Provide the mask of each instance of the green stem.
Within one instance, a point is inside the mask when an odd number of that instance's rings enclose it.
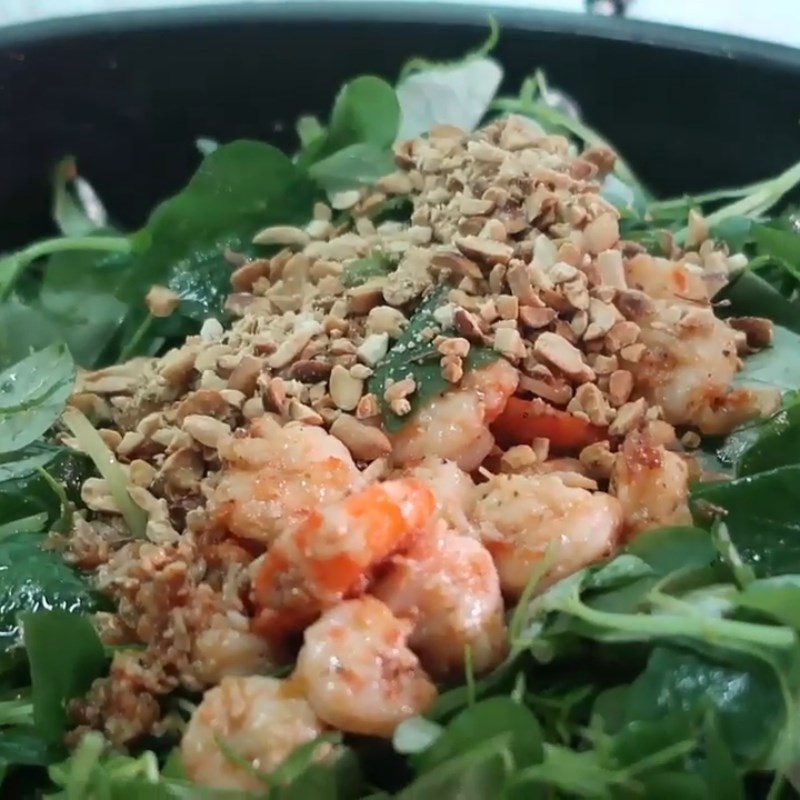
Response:
[[[760,184],[756,184],[756,190],[734,202],[719,209],[706,217],[706,223],[712,227],[729,218],[737,216],[757,216],[763,213],[778,202],[782,197],[800,182],[800,161],[777,176]],[[681,244],[685,239],[689,228],[683,228],[675,234],[675,241]]]
[[[764,188],[770,184],[771,180],[766,180],[743,187],[716,190],[694,195],[685,195],[651,203],[648,207],[648,211],[655,213],[675,210],[687,205],[696,206],[721,200],[745,197]]]
[[[80,449],[90,457],[104,479],[116,505],[134,538],[144,538],[147,524],[147,513],[134,503],[129,494],[127,476],[109,448],[91,423],[77,408],[70,406],[62,413],[62,421],[76,437]]]
[[[95,251],[126,253],[131,252],[132,246],[131,241],[126,237],[81,236],[83,237],[63,237],[45,240],[35,243],[22,250],[0,259],[0,301],[6,299],[10,293],[16,281],[29,264],[42,257],[60,252],[88,250]]]
[[[135,353],[137,347],[142,339],[149,330],[155,318],[149,313],[136,330],[130,339],[121,350],[118,360],[121,363],[130,359]]]
[[[601,611],[590,607],[577,600],[567,604],[563,610],[595,626],[646,637],[659,636],[677,636],[701,639],[712,642],[727,639],[743,640],[768,647],[787,649],[794,647],[796,641],[794,632],[790,628],[742,622],[734,620],[678,615],[657,615],[621,614]]]

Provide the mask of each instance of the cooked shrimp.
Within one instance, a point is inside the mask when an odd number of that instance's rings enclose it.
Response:
[[[337,439],[319,427],[298,423],[289,423],[282,427],[267,415],[253,422],[249,438],[232,438],[220,450],[227,462],[211,502],[218,519],[235,535],[269,544],[284,530],[304,517],[307,512],[333,500],[338,500],[359,483],[360,474],[347,448]]]
[[[371,570],[410,542],[428,524],[435,510],[435,499],[430,489],[418,480],[407,478],[374,484],[339,502],[312,512],[299,524],[279,537],[265,556],[256,574],[254,596],[262,611],[257,622],[257,629],[264,634],[279,634],[306,624],[323,608],[365,589]]]
[[[545,586],[609,555],[616,546],[622,526],[622,513],[619,500],[601,492],[591,493],[585,489],[566,486],[558,476],[546,475],[497,475],[478,487],[479,498],[473,513],[473,521],[483,542],[494,558],[503,592],[512,599],[519,598],[533,571],[551,546],[555,548],[552,563],[540,585]]]
[[[212,685],[218,683],[226,676],[252,675],[265,672],[274,665],[273,656],[265,639],[250,632],[248,628],[248,621],[243,615],[233,614],[229,615],[217,614],[211,620],[210,626],[200,632],[193,641],[192,652],[195,674],[205,685]]]
[[[778,391],[739,388],[731,389],[731,383],[739,367],[734,331],[723,321],[716,318],[711,309],[693,309],[678,322],[664,322],[661,318],[667,311],[662,306],[661,315],[642,326],[640,340],[648,347],[640,361],[629,366],[636,379],[636,388],[649,402],[660,406],[667,421],[675,425],[693,425],[706,434],[721,434],[752,417],[768,415],[777,409],[780,399]]]
[[[688,507],[688,467],[683,458],[654,441],[646,432],[636,431],[627,437],[616,457],[611,477],[610,491],[620,502],[627,532],[634,534],[655,526],[690,523],[691,517]]]
[[[387,574],[371,592],[386,604],[396,616],[411,620],[414,626],[408,644],[419,657],[426,670],[437,679],[463,677],[466,647],[470,649],[473,666],[478,673],[486,672],[499,664],[506,652],[507,640],[503,616],[503,604],[497,571],[488,550],[478,540],[456,534],[443,526],[435,535],[420,538],[407,554],[395,557]]]
[[[370,596],[342,602],[328,611],[305,631],[305,640],[298,657],[295,677],[303,686],[310,705],[316,715],[330,725],[345,732],[390,737],[398,724],[408,717],[425,712],[436,697],[436,688],[406,643],[412,623],[396,618],[385,604]]]
[[[430,456],[417,465],[404,471],[403,474],[418,479],[427,485],[434,492],[437,514],[457,531],[463,533],[469,529],[468,517],[475,499],[475,488],[471,477],[454,462]]]
[[[396,464],[407,465],[420,461],[428,455],[455,461],[462,470],[469,472],[479,467],[490,451],[495,441],[488,427],[503,410],[508,399],[517,388],[519,377],[518,371],[503,358],[480,369],[467,373],[459,386],[432,401],[415,416],[393,439],[393,459]]]
[[[218,686],[207,691],[191,718],[181,741],[181,758],[189,780],[198,784],[215,788],[248,791],[264,791],[264,784],[251,772],[232,762],[220,748],[220,741],[259,771],[267,773],[276,768],[298,745],[314,740],[324,728],[308,703],[289,682],[267,677],[252,676],[248,677],[225,677]]]
[[[704,269],[697,265],[686,262],[674,262],[664,258],[654,257],[647,254],[639,254],[628,260],[625,269],[628,285],[644,291],[653,299],[707,303],[711,300]]]

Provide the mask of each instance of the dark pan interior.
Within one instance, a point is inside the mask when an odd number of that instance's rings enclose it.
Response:
[[[82,172],[93,181],[120,222],[131,227],[141,222],[155,201],[181,186],[199,160],[192,141],[200,135],[226,140],[242,136],[262,138],[291,149],[294,145],[293,121],[303,112],[326,113],[337,88],[347,77],[367,71],[393,78],[410,54],[442,58],[460,56],[486,36],[486,11],[433,4],[331,5],[294,3],[277,6],[249,6],[111,15],[0,30],[0,247],[15,245],[48,231],[48,174],[54,160],[66,153],[77,155]],[[611,139],[654,190],[671,193],[742,183],[774,173],[800,157],[800,51],[658,26],[557,14],[507,11],[495,12],[503,30],[496,55],[506,68],[505,89],[513,90],[535,66],[545,67],[552,82],[578,99],[587,120]]]

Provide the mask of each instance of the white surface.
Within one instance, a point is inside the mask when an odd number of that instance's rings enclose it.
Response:
[[[742,35],[800,47],[800,0],[634,0],[628,15],[635,18]],[[226,0],[0,0],[0,25],[53,17],[123,10],[222,3]],[[490,0],[489,4],[498,5],[547,8],[569,11],[583,11],[584,0],[554,0],[539,2],[535,0]],[[294,0],[248,0],[252,2],[275,2],[290,3]],[[453,0],[479,4],[482,0]],[[405,2],[427,2],[427,0],[405,0]],[[325,0],[333,4],[338,0]]]

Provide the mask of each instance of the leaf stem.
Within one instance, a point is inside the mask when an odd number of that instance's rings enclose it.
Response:
[[[595,626],[646,637],[659,636],[678,636],[695,638],[712,642],[728,639],[744,640],[756,644],[779,649],[790,649],[796,645],[795,633],[789,628],[722,619],[669,614],[659,615],[621,614],[601,611],[587,606],[578,599],[568,601],[563,610]]]
[[[89,421],[79,410],[69,406],[62,415],[62,420],[75,436],[81,449],[90,457],[107,484],[109,490],[133,537],[144,539],[147,521],[147,515],[144,510],[135,504],[129,495],[127,476],[109,448]]]
[[[87,250],[124,253],[129,253],[132,249],[131,241],[127,237],[113,236],[82,236],[80,237],[62,237],[44,240],[33,244],[19,251],[0,259],[0,301],[7,298],[18,278],[29,264],[42,257],[60,252]]]

